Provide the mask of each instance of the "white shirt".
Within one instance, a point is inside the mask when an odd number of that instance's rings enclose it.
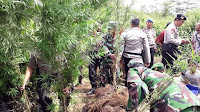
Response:
[[[195,44],[193,44],[195,52],[196,53],[200,53],[200,33],[199,35],[197,31],[195,31],[192,37],[192,42]]]
[[[148,42],[150,47],[156,47],[155,41],[156,33],[154,29],[153,28],[149,29],[147,27],[142,30],[147,34]]]
[[[146,63],[150,63],[151,61],[149,45],[148,41],[147,36],[144,32],[137,27],[133,27],[135,28],[131,28],[123,32],[121,36],[122,41],[120,42],[122,42],[121,46],[123,50],[123,56],[127,58],[133,58],[131,59],[137,58],[141,58],[142,60],[142,56],[138,55],[131,54],[131,53],[135,53],[140,54],[142,53],[142,50],[144,50],[144,62]]]
[[[165,44],[169,44],[170,43],[175,45],[178,46],[181,44],[181,41],[184,40],[179,37],[179,35],[178,27],[176,27],[173,21],[166,29],[165,31],[164,38],[164,42]]]
[[[190,70],[188,70],[187,72],[186,70],[185,77],[189,79],[191,85],[196,86],[200,86],[200,71],[198,70],[196,70],[196,73],[192,74],[191,75]]]

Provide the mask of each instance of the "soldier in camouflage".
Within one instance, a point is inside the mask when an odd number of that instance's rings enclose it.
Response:
[[[104,51],[102,52],[106,54],[104,55],[100,64],[100,72],[101,86],[105,86],[105,82],[106,83],[112,84],[113,80],[113,71],[112,73],[113,66],[112,68],[113,63],[116,58],[114,54],[114,47],[115,39],[114,39],[116,32],[116,23],[114,21],[110,21],[107,27],[108,29],[108,33],[106,33],[106,34],[102,36],[102,44],[101,48],[102,47],[101,51]]]
[[[128,65],[129,69],[127,83],[128,81],[129,98],[127,107],[127,111],[138,111],[138,106],[144,99],[147,94],[151,93],[156,89],[164,85],[164,80],[162,79],[166,79],[168,76],[167,74],[161,73],[160,72],[149,69],[143,66],[142,61],[141,59],[137,60],[131,60]],[[200,101],[183,83],[175,81],[173,81],[158,95],[158,99],[155,102],[157,103],[151,104],[152,110],[150,111],[163,112],[198,112],[200,108]]]

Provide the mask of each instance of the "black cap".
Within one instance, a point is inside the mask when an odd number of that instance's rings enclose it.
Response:
[[[177,14],[177,18],[176,16],[175,20],[179,19],[177,20],[186,20],[186,17],[182,14]]]

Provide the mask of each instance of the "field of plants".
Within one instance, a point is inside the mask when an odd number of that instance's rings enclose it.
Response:
[[[50,78],[44,74],[41,78],[36,78],[36,75],[33,75],[27,85],[26,89],[26,93],[22,93],[17,89],[22,85],[31,52],[39,52],[41,57],[50,65],[51,65],[53,70],[62,75],[51,80],[52,90],[53,91],[52,96],[55,100],[53,104],[49,106],[49,109],[56,111],[67,111],[66,102],[64,101],[68,96],[63,94],[62,89],[78,83],[78,77],[80,73],[79,69],[80,65],[84,67],[83,73],[86,78],[88,77],[88,65],[91,60],[88,55],[92,48],[92,45],[96,39],[89,34],[93,33],[98,27],[102,27],[102,32],[106,34],[108,21],[117,21],[117,33],[116,38],[118,39],[120,36],[119,32],[130,27],[130,19],[137,16],[141,22],[140,27],[145,28],[147,18],[152,18],[155,22],[153,27],[154,27],[158,36],[163,29],[164,31],[166,23],[173,21],[175,16],[169,13],[169,7],[163,7],[166,9],[161,12],[157,12],[147,13],[143,11],[135,11],[130,7],[134,7],[134,3],[127,6],[123,5],[123,0],[0,0],[0,111],[12,111],[21,112],[29,109],[32,111],[37,111],[38,107],[37,99],[36,84],[38,80],[46,80]],[[179,28],[181,38],[186,38],[191,40],[191,36],[195,30],[195,24],[200,21],[200,9],[192,9],[194,10],[188,11],[184,14],[187,18],[187,21]],[[182,70],[186,68],[186,60],[191,57],[195,58],[190,45],[185,45],[180,47],[183,54],[176,63]],[[70,105],[73,103],[75,97],[73,95]],[[160,57],[160,50],[155,56]],[[48,81],[42,86],[48,85]],[[58,97],[61,101],[57,101]]]

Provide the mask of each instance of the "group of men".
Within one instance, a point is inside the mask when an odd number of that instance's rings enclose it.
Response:
[[[162,46],[162,62],[167,69],[173,66],[174,59],[177,59],[177,53],[181,54],[177,47],[182,44],[186,44],[190,42],[185,39],[181,39],[179,36],[178,26],[179,28],[187,18],[181,14],[177,14],[175,20],[167,26],[166,30],[161,33],[162,34],[161,39],[155,39],[156,35],[156,31],[152,27],[154,22],[151,18],[146,21],[147,27],[140,29],[140,20],[137,18],[133,18],[131,21],[131,27],[123,32],[120,37],[120,45],[121,61],[120,61],[124,68],[125,85],[129,90],[129,101],[127,111],[135,109],[137,112],[137,107],[144,97],[146,93],[151,92],[162,83],[162,79],[167,76],[163,73],[158,73],[148,68],[152,68],[154,61],[154,54],[156,49],[156,43]],[[113,66],[116,60],[114,44],[115,44],[116,38],[115,39],[117,26],[114,21],[110,21],[107,27],[108,28],[108,32],[102,36],[102,38],[94,44],[94,49],[90,52],[90,56],[92,60],[89,66],[89,77],[92,88],[87,94],[88,95],[94,94],[95,89],[99,86],[103,86],[104,87],[106,83],[113,84],[113,72],[116,72],[115,66]],[[160,97],[166,101],[160,103],[161,108],[157,111],[164,110],[169,110],[165,112],[174,112],[178,110],[181,111],[188,107],[195,106],[200,106],[200,104],[196,97],[186,90],[184,85],[178,86],[175,84],[168,87],[168,93],[164,92]],[[36,67],[39,68],[40,74],[47,74],[49,66],[37,56],[32,56],[30,62],[26,71],[26,74],[23,85],[20,88],[21,92],[24,89],[26,84]],[[181,92],[182,88],[186,91],[178,93],[184,97],[183,93],[189,95],[186,95],[189,99],[192,98],[192,100],[185,100],[178,102],[178,104],[182,102],[187,105],[177,109],[173,102],[170,103],[166,100],[172,101],[171,97],[174,97],[173,93],[178,91],[170,91],[174,88],[178,88]],[[196,26],[196,31],[192,38],[192,49],[196,52],[194,53],[200,54],[200,22]],[[43,111],[47,111],[46,108],[52,101],[42,93],[47,93],[45,92],[48,91],[44,88],[42,89],[38,89],[38,93],[41,93],[40,97]],[[97,84],[97,67],[101,68],[100,69],[100,82],[101,83]],[[68,88],[62,90],[66,94],[68,94]],[[42,82],[38,83],[38,88],[41,88]],[[98,55],[99,53],[104,55]],[[178,99],[172,99],[177,101]]]
[[[128,105],[127,110],[133,110],[137,111],[137,107],[142,100],[141,100],[145,95],[147,91],[151,92],[159,86],[163,82],[162,80],[167,76],[163,73],[158,73],[152,70],[148,70],[153,66],[154,58],[154,54],[157,48],[156,42],[162,47],[162,62],[167,70],[174,66],[174,62],[177,58],[177,54],[181,54],[182,53],[178,50],[178,46],[182,44],[187,44],[190,42],[186,39],[181,39],[179,36],[178,26],[179,28],[187,18],[182,14],[177,14],[173,22],[167,24],[166,30],[162,31],[160,37],[158,37],[162,39],[155,39],[156,35],[156,31],[152,27],[153,23],[154,23],[152,19],[149,19],[146,21],[147,27],[143,29],[140,29],[140,20],[137,18],[133,18],[131,21],[131,27],[123,32],[120,39],[121,47],[120,46],[122,56],[121,59],[122,64],[124,65],[125,70],[125,84],[129,90],[129,101]],[[191,111],[197,107],[199,110],[200,103],[198,98],[183,84],[178,84],[174,82],[170,84],[166,91],[161,93],[163,94],[160,97],[163,102],[160,101],[159,106],[154,106],[154,109],[157,109],[157,111],[175,112],[176,111]],[[103,36],[103,41],[100,49],[104,49],[103,50],[105,54],[103,57],[103,63],[100,63],[100,77],[103,77],[100,82],[106,83],[106,81],[111,84],[113,83],[108,80],[113,80],[112,74],[112,66],[113,62],[116,58],[114,54],[113,47],[114,47],[116,26],[113,21],[108,24],[108,33]],[[196,31],[192,38],[192,49],[197,53],[200,47],[199,35],[200,29],[199,22],[196,26]],[[98,85],[92,86],[94,85],[91,80],[92,90],[87,95],[93,94],[95,89]],[[175,93],[178,93],[184,100],[180,100],[177,96],[177,98],[173,99]],[[96,70],[92,73],[90,72],[89,77],[92,74],[96,77]],[[186,104],[185,106],[177,107],[178,104],[182,104]],[[177,101],[177,106],[172,103]],[[177,90],[172,90],[173,88],[177,88]],[[184,97],[184,94],[187,94],[186,97]],[[109,25],[113,26],[115,27],[110,27]],[[93,62],[91,65],[95,65]],[[114,31],[112,33],[109,31]],[[141,67],[142,71],[139,69]],[[93,83],[95,81],[93,78]],[[147,70],[147,73],[144,72]],[[150,90],[147,89],[153,88]],[[149,75],[152,74],[152,76]],[[145,84],[142,83],[145,82]]]

